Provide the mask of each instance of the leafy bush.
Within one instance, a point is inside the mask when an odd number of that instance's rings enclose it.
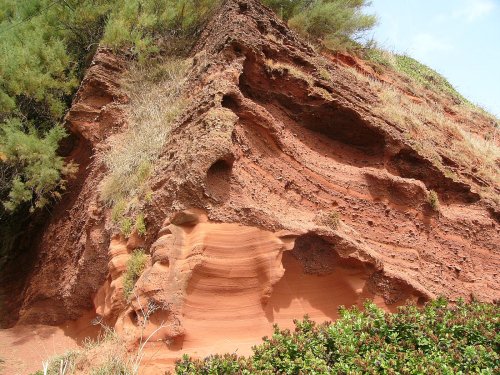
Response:
[[[66,181],[62,178],[75,172],[75,166],[71,164],[65,164],[62,158],[56,155],[59,141],[67,134],[60,125],[54,127],[41,136],[34,127],[29,127],[27,131],[23,130],[23,126],[19,120],[9,120],[0,130],[0,195],[3,200],[4,208],[8,211],[13,211],[26,202],[30,202],[31,210],[44,206],[51,197],[59,197],[59,191],[64,190]]]
[[[166,1],[148,0],[67,0],[63,1],[37,0],[3,1],[0,5],[0,122],[0,128],[12,135],[17,134],[16,141],[29,141],[33,144],[36,140],[51,139],[44,142],[45,148],[43,158],[51,160],[42,162],[43,172],[51,171],[50,176],[46,175],[33,186],[28,186],[23,178],[15,179],[19,175],[27,175],[33,172],[20,169],[34,166],[28,162],[17,164],[15,174],[3,173],[1,177],[7,183],[2,185],[2,202],[10,193],[9,210],[15,209],[24,201],[32,200],[37,203],[32,207],[39,207],[46,203],[49,192],[64,185],[61,159],[57,158],[54,143],[60,141],[65,136],[57,124],[61,121],[73,94],[94,51],[99,43],[118,48],[132,47],[131,51],[141,58],[172,45],[172,39],[189,39],[196,34],[214,7],[218,4],[218,0],[170,0]],[[2,156],[2,170],[11,168],[4,165]],[[168,42],[163,41],[169,36]]]
[[[64,188],[66,178],[74,169],[74,165],[65,165],[64,161],[57,153],[57,144],[66,135],[60,126],[71,99],[98,45],[102,44],[118,48],[126,48],[142,61],[151,52],[175,51],[179,53],[185,52],[213,8],[218,4],[218,0],[66,0],[62,1],[42,0],[0,1],[0,229],[0,266],[15,246],[16,241],[29,218],[28,212],[44,206],[53,198],[57,198]],[[148,165],[144,164],[139,178],[147,173]]]
[[[131,255],[126,265],[126,269],[125,273],[123,277],[123,293],[125,298],[129,299],[131,295],[136,282],[143,271],[145,269],[148,258],[143,249],[136,249]]]
[[[137,54],[142,55],[158,51],[162,44],[162,38],[174,37],[182,39],[186,42],[200,31],[203,24],[207,19],[211,12],[219,2],[218,0],[167,0],[163,1],[153,0],[129,0],[117,3],[121,6],[115,6],[111,14],[104,33],[103,43],[113,47],[133,46]]]
[[[282,0],[265,0],[264,3],[273,9],[287,21],[289,26],[309,41],[319,44],[333,50],[347,50],[355,48],[359,46],[358,42],[366,31],[372,28],[376,22],[376,17],[372,15],[363,14],[363,8],[370,4],[365,0],[294,0],[290,1]]]
[[[201,360],[191,359],[187,356],[177,363],[176,374],[377,374],[467,374],[471,373],[492,374],[500,372],[499,308],[493,304],[474,302],[468,304],[461,301],[451,306],[445,299],[439,299],[421,308],[411,305],[400,307],[397,313],[386,313],[371,302],[366,302],[364,312],[354,308],[340,310],[340,318],[333,323],[316,324],[306,316],[303,321],[296,321],[296,331],[282,330],[275,326],[272,338],[264,337],[263,343],[253,348],[253,355],[247,358],[229,354],[211,356]]]

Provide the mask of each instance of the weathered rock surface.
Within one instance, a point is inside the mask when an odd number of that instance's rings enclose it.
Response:
[[[96,155],[105,144],[107,137],[121,128],[124,122],[122,106],[128,101],[120,89],[120,77],[126,66],[126,62],[105,49],[99,49],[88,70],[66,119],[66,123],[75,136],[75,148],[69,158],[79,163],[79,170],[76,177],[68,187],[68,192],[54,210],[37,246],[38,258],[31,276],[27,282],[19,317],[21,323],[59,323],[68,319],[75,319],[92,307],[92,301],[88,298],[94,295],[106,277],[108,260],[107,251],[110,240],[110,235],[105,228],[106,212],[100,201],[97,188],[105,170],[103,163]]]
[[[39,247],[38,265],[27,284],[19,321],[57,323],[77,317],[94,303],[96,312],[125,335],[139,336],[145,309],[153,306],[148,333],[163,324],[165,328],[157,332],[153,340],[168,340],[167,357],[176,358],[185,350],[201,355],[217,350],[248,349],[277,322],[284,326],[306,313],[319,320],[335,318],[338,305],[360,304],[366,297],[389,309],[409,299],[419,302],[442,295],[455,299],[461,297],[491,301],[500,299],[500,241],[499,224],[471,181],[451,179],[403,138],[400,129],[371,112],[376,95],[329,60],[316,53],[264,7],[254,0],[227,1],[207,26],[195,48],[186,93],[191,103],[174,127],[154,172],[152,200],[142,204],[149,232],[144,244],[152,259],[133,290],[137,297],[128,304],[122,297],[121,277],[130,252],[138,246],[107,230],[109,213],[99,200],[95,189],[105,170],[98,160],[85,164],[97,150],[104,148],[106,137],[121,128],[126,101],[117,83],[125,64],[107,51],[99,51],[67,118],[72,130],[82,138],[75,154],[82,156],[80,181],[56,210]],[[442,204],[438,213],[428,203],[429,190],[436,191]],[[332,80],[327,80],[320,71],[327,71]]]

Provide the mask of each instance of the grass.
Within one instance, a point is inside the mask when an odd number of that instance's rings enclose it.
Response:
[[[125,131],[112,137],[109,143],[109,149],[102,156],[108,171],[99,187],[101,199],[111,208],[113,221],[122,229],[123,234],[128,235],[133,227],[126,219],[150,194],[149,179],[154,169],[155,164],[168,138],[172,125],[184,109],[187,103],[181,95],[181,91],[189,64],[188,60],[176,59],[170,59],[157,62],[148,67],[138,63],[131,68],[123,84],[130,99],[128,118],[128,126]]]
[[[439,212],[440,208],[440,206],[439,199],[437,194],[434,190],[430,190],[429,194],[428,195],[427,200],[430,206],[435,212]]]
[[[38,371],[32,375],[59,375],[80,374],[82,373],[94,375],[135,375],[132,363],[127,352],[125,342],[119,338],[115,331],[107,327],[103,326],[105,331],[95,340],[86,339],[81,349],[69,351],[61,355],[56,356],[43,362],[43,370]]]
[[[429,67],[406,55],[394,55],[394,65],[397,71],[403,73],[412,78],[414,82],[416,82],[426,88],[443,93],[451,97],[459,104],[472,104],[465,98],[441,75]]]
[[[469,101],[458,92],[449,82],[446,78],[432,69],[409,56],[394,53],[376,48],[371,48],[365,52],[364,57],[370,62],[377,72],[382,72],[388,68],[402,74],[410,79],[413,83],[438,93],[444,94],[452,98],[458,104],[464,104],[473,105]]]
[[[135,224],[135,228],[137,232],[140,236],[144,236],[147,234],[147,230],[145,221],[144,216],[142,213],[139,213],[136,217]]]
[[[270,73],[276,73],[281,75],[288,74],[293,77],[303,81],[307,82],[309,86],[312,86],[314,81],[312,76],[309,75],[293,65],[285,63],[275,61],[270,59],[265,59],[264,63],[266,70]]]
[[[43,367],[43,371],[37,371],[34,375],[62,375],[79,374],[102,375],[137,375],[144,357],[144,348],[151,338],[159,331],[165,328],[164,321],[146,337],[144,336],[145,330],[150,321],[149,319],[152,314],[160,308],[150,302],[145,310],[141,307],[142,320],[139,324],[141,328],[140,341],[139,345],[134,351],[130,352],[130,343],[118,336],[114,329],[108,327],[98,320],[94,321],[94,324],[100,324],[103,330],[100,336],[95,340],[86,338],[81,349],[69,351],[63,354],[42,362]]]
[[[333,98],[329,92],[323,88],[314,85],[314,78],[309,74],[305,72],[293,65],[285,63],[275,61],[270,59],[266,59],[264,63],[266,70],[270,73],[278,74],[283,76],[286,74],[296,79],[301,80],[306,82],[309,88],[309,94],[314,94],[323,98],[328,101],[332,101]],[[322,68],[319,72],[322,78],[327,79],[331,79],[331,76],[327,70]]]
[[[331,210],[324,212],[326,211],[321,212],[317,215],[316,220],[315,220],[317,224],[324,225],[334,230],[338,229],[339,226],[341,221],[341,217],[339,212],[335,210]]]
[[[136,249],[131,255],[126,265],[126,270],[123,277],[123,292],[125,299],[129,300],[132,294],[133,289],[137,280],[144,270],[148,259],[143,249]]]
[[[491,126],[490,134],[486,134],[481,138],[467,131],[464,123],[457,121],[446,113],[441,105],[435,102],[426,101],[422,103],[415,102],[409,96],[388,84],[379,81],[350,68],[344,68],[358,79],[367,83],[378,95],[379,103],[373,107],[376,113],[401,130],[405,138],[422,154],[426,156],[447,175],[451,175],[461,171],[478,176],[487,181],[491,186],[500,183],[500,173],[497,162],[500,158],[500,149],[497,144],[498,127]],[[461,104],[455,107],[456,111],[463,114],[462,118],[471,119],[475,110],[471,110],[468,106]],[[441,156],[446,156],[459,164],[459,171],[451,171],[444,166]],[[492,192],[484,191],[485,195]]]

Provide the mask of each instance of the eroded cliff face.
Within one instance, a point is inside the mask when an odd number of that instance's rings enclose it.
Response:
[[[37,265],[27,284],[20,313],[21,323],[40,322],[55,324],[75,318],[90,309],[128,338],[144,336],[141,320],[150,308],[148,334],[163,326],[151,340],[166,340],[172,359],[187,349],[202,355],[207,346],[223,351],[235,350],[235,342],[247,349],[271,330],[273,322],[285,326],[306,313],[319,320],[334,319],[339,305],[361,304],[367,297],[390,309],[409,299],[419,303],[438,296],[473,298],[490,301],[500,298],[499,275],[500,270],[498,208],[482,199],[474,179],[449,177],[411,143],[398,125],[386,121],[371,110],[377,95],[332,61],[315,53],[258,1],[227,1],[207,26],[195,48],[185,92],[190,104],[173,128],[152,176],[152,199],[141,203],[148,230],[147,236],[125,238],[113,229],[108,210],[99,199],[97,188],[106,170],[97,155],[105,150],[109,135],[126,130],[126,97],[118,86],[127,62],[106,50],[99,50],[66,120],[80,141],[74,155],[80,165],[79,181],[57,208],[41,240]],[[129,302],[123,296],[123,271],[132,250],[146,248],[150,258]],[[438,213],[428,201],[431,189],[437,192],[441,205]]]
[[[67,192],[51,214],[37,247],[38,258],[26,285],[19,317],[20,323],[59,323],[67,319],[75,319],[93,306],[90,298],[104,281],[107,273],[108,256],[107,252],[111,236],[105,228],[106,218],[106,209],[100,201],[97,187],[103,176],[105,169],[103,163],[97,156],[105,147],[107,138],[121,129],[124,125],[123,107],[128,100],[120,89],[120,78],[126,66],[125,61],[105,49],[100,49],[96,54],[77,93],[66,119],[66,124],[73,134],[75,147],[69,158],[79,164],[78,174],[71,181]]]

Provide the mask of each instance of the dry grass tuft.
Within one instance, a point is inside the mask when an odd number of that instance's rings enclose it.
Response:
[[[123,291],[124,297],[128,300],[132,294],[132,292],[136,282],[144,270],[147,264],[148,258],[143,249],[136,249],[131,255],[126,265],[126,270],[123,276]]]
[[[430,190],[427,199],[430,206],[435,212],[439,212],[440,208],[440,206],[439,199],[437,194],[434,190]]]
[[[309,86],[312,86],[314,81],[313,77],[301,70],[295,66],[290,64],[278,62],[270,59],[266,59],[264,63],[267,71],[271,73],[276,73],[281,75],[288,74],[293,77],[303,81],[307,82]]]
[[[129,375],[135,374],[131,361],[128,357],[125,343],[118,336],[112,329],[104,326],[104,333],[95,340],[85,339],[82,349],[76,350],[72,350],[48,360],[42,362],[43,371],[38,371],[35,375],[58,375],[81,374],[104,375],[118,374]]]
[[[99,188],[102,200],[112,207],[112,217],[114,222],[127,227],[127,223],[122,223],[125,215],[136,207],[139,201],[147,196],[149,191],[148,180],[152,173],[154,166],[167,139],[172,125],[184,109],[187,103],[185,99],[181,97],[181,93],[189,63],[185,60],[171,59],[156,63],[153,67],[146,67],[142,64],[136,64],[130,71],[124,82],[124,86],[130,98],[128,118],[128,128],[123,132],[111,138],[109,142],[109,150],[102,156],[107,167],[108,171]]]
[[[328,211],[323,211],[318,214],[315,219],[315,222],[320,225],[324,225],[334,230],[338,229],[339,226],[341,222],[341,217],[339,212],[335,210],[332,210]]]
[[[333,98],[329,92],[323,88],[314,85],[314,77],[293,65],[285,63],[277,62],[270,59],[265,59],[265,66],[266,70],[270,73],[278,74],[283,76],[286,74],[299,80],[305,81],[309,88],[309,94],[318,96],[328,101],[332,101]],[[322,68],[319,72],[320,76],[324,79],[331,80],[331,75],[326,69]]]

